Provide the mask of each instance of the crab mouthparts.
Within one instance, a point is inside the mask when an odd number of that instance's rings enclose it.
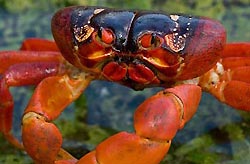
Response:
[[[120,82],[133,81],[140,84],[149,84],[156,81],[157,79],[154,72],[142,61],[141,60],[131,56],[122,56],[118,55],[120,56],[115,56],[112,61],[109,61],[103,68],[103,74],[106,79],[110,81]]]

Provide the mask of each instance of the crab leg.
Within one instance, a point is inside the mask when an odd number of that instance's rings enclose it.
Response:
[[[0,70],[0,74],[2,74],[11,66],[17,64],[23,63],[40,62],[62,62],[63,59],[60,53],[58,52],[48,51],[50,52],[45,52],[27,51],[1,51],[0,54],[0,61],[4,61],[5,62],[1,62]]]
[[[250,51],[249,46],[250,48],[250,43],[248,42],[237,42],[233,43],[230,43],[226,44],[224,49],[221,55],[222,58],[233,57],[243,57],[250,56]]]
[[[13,99],[11,94],[8,87],[16,86],[31,85],[35,85],[39,82],[46,77],[58,74],[60,65],[61,61],[62,63],[62,58],[60,57],[60,53],[56,52],[49,52],[45,55],[41,55],[41,53],[37,52],[23,51],[17,52],[19,51],[2,51],[0,54],[0,61],[6,61],[3,63],[1,63],[0,70],[0,118],[0,132],[2,132],[8,141],[18,148],[22,148],[22,144],[20,144],[16,138],[11,134],[12,123],[13,107]]]
[[[55,43],[55,42],[49,40],[37,38],[31,38],[24,40],[21,47],[19,51],[1,51],[0,54],[0,61],[5,61],[1,63],[0,70],[0,74],[1,74],[6,70],[7,70],[9,66],[20,63],[41,62],[51,62],[56,61],[54,62],[62,61],[63,59]]]
[[[54,51],[59,52],[59,50],[55,42],[49,40],[38,38],[27,38],[29,39],[25,39],[22,43],[21,48],[20,46],[20,50],[37,51]]]
[[[61,150],[62,138],[61,134],[55,125],[50,122],[57,118],[64,109],[68,105],[78,97],[88,85],[92,79],[91,77],[86,74],[82,73],[78,77],[74,77],[71,79],[68,75],[48,77],[39,83],[25,111],[22,122],[22,138],[25,149],[35,162],[40,163],[54,163],[54,161],[62,158],[64,160],[76,160],[69,155],[61,154]]]
[[[218,62],[216,66],[200,78],[199,84],[204,90],[209,92],[215,96],[219,100],[237,109],[243,110],[250,111],[250,105],[249,107],[250,101],[250,43],[232,43],[226,45],[225,49],[222,55],[222,59]]]
[[[171,141],[176,134],[177,130],[182,128],[187,121],[189,121],[196,111],[201,97],[201,88],[195,85],[182,85],[162,91],[151,97],[145,101],[135,110],[134,121],[135,133],[121,132],[110,137],[98,145],[95,150],[82,157],[78,162],[82,164],[108,164],[112,163],[119,164],[126,164],[130,163],[143,164],[158,164],[163,159],[171,144]]]

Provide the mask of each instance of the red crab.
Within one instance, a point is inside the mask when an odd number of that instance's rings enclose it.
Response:
[[[40,39],[28,39],[24,41],[20,51],[0,51],[0,58],[1,63],[0,70],[0,130],[9,142],[19,148],[24,149],[36,163],[70,163],[99,164],[126,164],[130,163],[143,164],[156,164],[160,162],[168,151],[172,140],[178,130],[182,128],[192,117],[195,113],[201,97],[201,91],[207,91],[223,102],[237,109],[250,111],[250,43],[232,43],[226,44],[226,35],[225,30],[219,22],[208,18],[179,15],[168,15],[164,13],[145,11],[133,11],[117,10],[99,7],[85,7],[77,6],[63,9],[57,12],[52,20],[52,32],[56,43]],[[121,132],[112,136],[101,143],[90,153],[78,160],[62,149],[62,137],[56,126],[50,122],[57,118],[67,105],[79,97],[92,80],[96,79],[116,82],[139,91],[145,88],[159,86],[166,89],[149,98],[136,109],[134,116],[135,133]],[[13,100],[9,90],[10,86],[37,85],[33,95],[24,113],[22,120],[22,139],[23,143],[19,143],[17,139],[11,134],[13,105]]]

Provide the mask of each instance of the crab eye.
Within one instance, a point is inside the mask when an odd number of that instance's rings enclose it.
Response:
[[[109,45],[110,44],[114,41],[114,35],[112,31],[108,29],[106,29],[102,27],[98,30],[97,34],[98,40],[104,43]]]
[[[156,48],[160,46],[162,42],[162,39],[158,36],[155,34],[146,34],[142,36],[141,36],[139,40],[139,43],[142,49],[152,49]]]

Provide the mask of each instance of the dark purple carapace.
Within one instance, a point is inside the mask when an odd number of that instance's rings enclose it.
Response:
[[[147,11],[117,10],[99,7],[78,7],[65,8],[56,13],[52,21],[53,35],[64,57],[72,64],[85,71],[91,72],[101,79],[113,81],[129,86],[136,89],[152,86],[166,85],[175,81],[181,80],[185,80],[200,76],[213,67],[219,58],[220,51],[222,50],[226,39],[225,31],[222,25],[218,22],[207,18],[195,17],[173,14],[169,14]]]

